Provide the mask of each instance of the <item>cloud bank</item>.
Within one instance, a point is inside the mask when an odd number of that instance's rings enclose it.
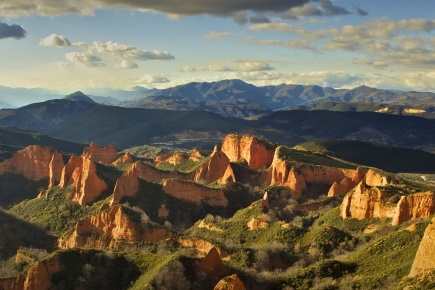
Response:
[[[11,38],[20,39],[25,37],[27,32],[26,32],[22,26],[16,24],[10,25],[0,22],[0,39],[9,38]],[[0,5],[1,7],[1,3]]]
[[[9,18],[30,15],[55,16],[69,14],[92,15],[96,9],[111,8],[116,8],[131,9],[143,11],[152,11],[166,14],[174,18],[181,17],[206,14],[221,17],[232,17],[237,23],[249,23],[269,22],[267,15],[277,15],[283,18],[296,18],[308,16],[332,16],[352,13],[342,7],[334,5],[330,0],[225,0],[218,1],[212,0],[185,0],[180,4],[180,0],[146,0],[142,1],[134,0],[74,0],[64,1],[42,0],[31,2],[23,0],[10,0],[5,3],[0,3],[0,17],[5,17]],[[357,14],[364,15],[365,11],[357,8]]]

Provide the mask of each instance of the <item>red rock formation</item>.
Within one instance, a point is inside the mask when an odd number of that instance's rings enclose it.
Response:
[[[350,189],[356,185],[364,176],[364,171],[359,168],[355,170],[307,164],[298,162],[290,163],[280,158],[280,147],[277,147],[275,155],[272,164],[269,170],[263,174],[262,179],[264,184],[282,186],[288,188],[291,194],[296,198],[300,198],[302,194],[307,188],[307,183],[314,183],[332,186],[334,183],[338,184],[333,187],[331,194],[335,192],[335,187],[340,187],[340,190]]]
[[[246,289],[243,283],[236,274],[233,274],[233,275],[225,277],[219,281],[217,285],[214,288],[214,290],[246,290]]]
[[[118,160],[118,154],[113,144],[104,147],[100,147],[93,142],[92,142],[89,147],[84,148],[83,155],[90,154],[94,160],[96,162],[108,165],[115,161],[117,158]]]
[[[410,272],[409,276],[412,277],[419,275],[423,275],[428,272],[435,270],[435,259],[433,258],[435,255],[435,217],[427,227],[418,249],[412,266]]]
[[[28,270],[20,274],[19,276],[5,279],[0,279],[0,289],[17,290],[31,290],[52,289],[53,285],[51,281],[51,278],[54,273],[61,271],[63,267],[57,255],[54,255],[49,258],[42,261],[38,262]]]
[[[221,259],[227,258],[229,256],[228,255],[225,251],[214,245],[208,241],[201,239],[184,239],[180,238],[177,240],[180,245],[187,248],[193,248],[199,251],[207,253],[213,248],[217,248],[216,249]]]
[[[231,162],[235,162],[244,159],[248,163],[248,167],[253,169],[258,170],[264,167],[269,167],[273,161],[276,145],[273,144],[267,141],[261,140],[255,137],[235,134],[231,134],[226,136],[225,136],[222,142],[222,150],[228,157]]]
[[[128,247],[128,243],[143,241],[148,242],[156,242],[167,238],[172,237],[173,233],[161,227],[148,225],[143,225],[138,221],[134,221],[126,214],[124,209],[120,206],[114,206],[95,215],[87,217],[79,221],[76,225],[75,231],[71,236],[60,239],[58,244],[60,248],[88,247],[89,248],[112,248],[121,249],[124,247]]]
[[[203,183],[208,184],[213,182],[217,182],[220,184],[225,184],[236,181],[235,178],[234,173],[231,167],[230,162],[227,156],[220,150],[215,146],[214,150],[210,157],[210,159],[201,166],[196,169],[194,175],[194,181],[198,183]]]
[[[114,165],[118,165],[129,164],[134,162],[134,160],[131,154],[127,152],[128,153],[126,153],[117,159],[113,162],[111,163]]]
[[[61,154],[59,153],[54,153],[50,162],[49,167],[49,188],[56,185],[60,182],[62,176],[62,172],[64,165],[63,158]]]
[[[254,217],[247,223],[249,230],[253,230],[261,228],[263,228],[267,227],[268,223],[259,219]]]
[[[369,169],[366,174],[364,179],[366,184],[370,186],[386,186],[390,183],[387,176],[386,178],[386,176],[374,171],[371,169]]]
[[[270,208],[270,204],[268,191],[266,191],[263,196],[262,203],[262,208],[264,209],[268,209]]]
[[[341,207],[341,218],[355,218],[360,219],[373,218],[389,218],[393,217],[395,209],[395,205],[389,205],[384,203],[384,200],[387,195],[376,187],[371,187],[367,186],[363,181],[356,186],[354,190],[346,195],[343,200]]]
[[[435,197],[434,192],[424,192],[403,196],[402,196],[396,207],[395,214],[393,218],[392,225],[397,225],[402,223],[406,221],[413,220],[417,218],[424,218],[428,217],[435,212]]]
[[[228,205],[228,201],[226,198],[222,189],[215,189],[211,188],[192,182],[184,180],[176,179],[168,179],[163,182],[163,190],[168,194],[180,199],[186,200],[192,202],[199,204],[204,203],[211,206],[220,206],[224,207]]]
[[[349,178],[345,177],[340,183],[334,182],[328,192],[328,197],[336,196],[338,195],[342,195],[348,192],[356,186],[356,184]]]
[[[224,273],[226,272],[226,268],[222,261],[218,251],[215,247],[214,247],[209,250],[209,251],[205,257],[197,263],[197,265],[199,269],[199,271],[203,271],[207,273],[212,273],[216,276],[220,276]]]
[[[119,203],[123,196],[132,196],[138,192],[139,188],[139,178],[152,182],[159,182],[165,179],[171,178],[175,178],[192,179],[191,175],[188,175],[177,172],[171,172],[161,171],[152,166],[143,163],[139,161],[136,161],[129,170],[122,175],[117,181],[114,190],[111,205],[115,205]]]
[[[156,165],[162,162],[167,162],[171,164],[176,165],[180,164],[184,161],[188,159],[193,160],[191,161],[197,162],[204,158],[201,154],[199,150],[200,149],[195,149],[190,152],[179,152],[177,151],[157,156],[154,161]]]
[[[25,148],[14,153],[14,155],[9,159],[5,161],[0,164],[0,175],[7,173],[19,174],[30,180],[39,180],[47,178],[47,180],[50,176],[50,164],[53,158],[57,161],[62,158],[61,154],[53,147],[40,146],[32,145]],[[57,176],[57,172],[55,175]]]
[[[107,187],[105,182],[97,176],[95,163],[90,155],[87,154],[79,157],[72,155],[70,159],[63,169],[59,186],[64,187],[69,186],[73,186],[75,189],[74,195],[71,199],[81,205],[91,203],[96,200]]]

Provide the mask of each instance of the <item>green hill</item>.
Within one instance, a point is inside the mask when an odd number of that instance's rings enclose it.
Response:
[[[424,151],[405,148],[374,145],[366,142],[354,141],[310,141],[298,145],[294,147],[296,149],[322,153],[358,164],[368,166],[379,168],[393,173],[404,172],[435,173],[435,155]]]

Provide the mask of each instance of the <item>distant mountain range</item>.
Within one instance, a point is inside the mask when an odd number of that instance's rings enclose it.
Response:
[[[435,111],[435,94],[428,92],[408,92],[384,90],[362,86],[352,89],[336,89],[329,87],[294,85],[281,84],[283,85],[257,87],[239,80],[225,80],[211,83],[200,83],[194,82],[166,89],[148,89],[140,87],[136,87],[131,90],[112,90],[106,89],[92,90],[87,96],[97,103],[125,107],[178,110],[205,110],[217,113],[225,117],[248,118],[278,110],[298,109],[309,110],[316,109],[346,111],[375,111],[385,109],[385,112],[400,114],[412,114],[432,118]],[[35,89],[13,89],[5,87],[0,87],[0,103],[0,107],[17,107],[51,99],[59,99],[64,97],[47,90]],[[350,102],[351,106],[339,105]],[[392,105],[395,109],[386,108]],[[367,103],[375,105],[367,107]]]
[[[114,143],[118,148],[127,148],[140,145],[149,144],[191,148],[197,146],[208,148],[220,141],[224,133],[243,132],[264,137],[272,141],[290,146],[309,140],[359,140],[381,145],[399,146],[424,149],[433,152],[435,151],[435,119],[369,112],[341,112],[318,110],[307,111],[299,110],[292,110],[272,112],[251,120],[226,118],[214,113],[205,111],[184,111],[118,107],[98,104],[78,93],[63,99],[36,103],[16,109],[0,109],[0,126],[13,127],[44,133],[57,138],[84,143],[96,142],[100,144]]]

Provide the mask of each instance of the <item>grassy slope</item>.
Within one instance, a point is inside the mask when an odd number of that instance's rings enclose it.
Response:
[[[294,147],[296,149],[322,153],[359,164],[379,168],[391,172],[408,172],[431,173],[435,173],[435,155],[424,151],[405,148],[381,146],[359,141],[310,141],[298,145]]]

